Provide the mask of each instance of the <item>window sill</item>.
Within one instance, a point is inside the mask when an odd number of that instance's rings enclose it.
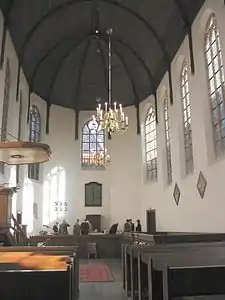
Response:
[[[81,168],[82,171],[104,171],[106,170],[105,166],[101,166],[87,165],[82,165]]]

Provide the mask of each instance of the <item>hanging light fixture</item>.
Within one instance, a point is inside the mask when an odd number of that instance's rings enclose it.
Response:
[[[0,161],[9,165],[24,165],[36,163],[43,163],[49,160],[52,154],[49,146],[45,144],[35,142],[17,141],[2,141],[4,142],[0,142]]]
[[[105,166],[109,164],[110,162],[110,156],[107,152],[107,150],[104,151],[94,152],[90,155],[90,164],[97,167],[101,166]]]
[[[107,132],[110,133],[118,132],[121,133],[125,132],[128,128],[128,117],[124,114],[121,103],[119,106],[116,102],[112,103],[112,52],[111,41],[112,29],[108,29],[107,31],[108,39],[108,81],[109,79],[108,86],[109,86],[108,93],[108,102],[105,102],[105,103],[104,107],[101,106],[100,99],[97,100],[97,102],[96,115],[93,115],[93,121],[98,121],[100,124],[102,129]]]

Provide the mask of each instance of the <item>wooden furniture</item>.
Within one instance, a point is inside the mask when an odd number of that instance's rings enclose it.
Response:
[[[88,214],[87,216],[86,214],[86,219],[91,223],[93,230],[93,231],[97,230],[97,232],[101,232],[101,228],[102,216],[100,215],[96,215]]]
[[[88,243],[87,244],[87,249],[88,259],[97,259],[97,246],[95,242],[90,242]]]
[[[124,288],[128,296],[134,299],[171,299],[171,297],[191,296],[209,294],[222,294],[224,290],[221,276],[225,274],[225,255],[224,250],[225,246],[225,242],[207,242],[203,243],[179,243],[155,245],[151,246],[145,245],[126,245],[123,259],[124,279],[125,277]],[[187,281],[185,276],[192,278],[192,286],[184,285]],[[183,282],[179,282],[179,278],[183,278]],[[211,281],[209,286],[205,283]],[[179,288],[183,283],[183,289]],[[195,275],[193,271],[195,269]]]
[[[0,286],[2,299],[11,299],[11,300],[32,298],[46,300],[53,298],[55,299],[66,299],[77,300],[79,296],[79,262],[75,253],[77,248],[71,247],[2,247],[0,250]],[[5,252],[7,252],[7,264],[5,260]],[[27,270],[33,270],[28,272]]]
[[[6,228],[11,226],[11,214],[12,200],[12,196],[14,192],[15,191],[11,188],[4,187],[0,187],[0,227],[3,228],[3,227]]]
[[[37,163],[41,163],[45,162],[49,160],[52,154],[52,153],[49,146],[45,144],[35,142],[17,141],[10,142],[6,141],[7,142],[0,142],[0,161],[9,165],[23,165]]]
[[[147,224],[146,224],[147,229],[147,233],[150,234],[155,234],[156,232],[156,213],[155,209],[150,209],[146,211],[146,220]]]

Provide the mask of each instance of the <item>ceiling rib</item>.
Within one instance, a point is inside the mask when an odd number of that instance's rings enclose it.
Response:
[[[27,44],[28,44],[34,34],[41,24],[48,18],[57,12],[57,11],[62,10],[70,6],[76,5],[82,3],[92,3],[92,0],[71,0],[69,1],[61,4],[55,7],[51,10],[46,13],[32,28],[27,34],[21,48],[21,50],[18,56],[19,64],[18,62],[17,84],[17,91],[16,96],[18,99],[19,92],[20,70],[21,65],[22,65],[25,52]],[[100,2],[120,8],[120,9],[129,13],[135,17],[143,23],[148,29],[152,34],[158,45],[163,55],[168,68],[169,76],[171,102],[172,102],[173,96],[172,83],[172,79],[170,63],[170,59],[168,53],[164,44],[161,40],[155,29],[141,16],[137,13],[125,6],[120,3],[113,1],[108,2],[105,0],[99,0],[99,2]]]
[[[12,10],[15,0],[11,0],[10,7],[9,5],[9,10],[7,14],[4,19],[3,31],[1,44],[1,48],[0,63],[0,69],[2,69],[4,61],[5,53],[5,46],[6,40],[7,28],[10,16],[10,14]]]
[[[70,37],[63,41],[60,41],[57,43],[45,53],[39,61],[34,70],[34,71],[31,76],[30,85],[30,91],[33,92],[33,87],[34,81],[39,69],[44,61],[58,48],[64,43],[67,41],[68,42],[70,42],[74,37],[75,39],[75,35],[71,37]],[[65,57],[66,59],[69,54],[69,51],[76,50],[82,43],[84,41],[92,35],[90,32],[89,34],[77,40],[76,39],[74,45],[73,43],[73,48],[66,52]]]
[[[193,74],[195,74],[195,68],[194,55],[193,44],[192,31],[192,27],[189,21],[186,13],[184,8],[179,0],[175,0],[175,3],[179,12],[180,12],[181,17],[187,30],[188,37],[189,43],[190,60],[191,72]]]

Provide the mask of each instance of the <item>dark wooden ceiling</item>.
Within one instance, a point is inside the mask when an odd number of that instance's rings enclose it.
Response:
[[[132,105],[141,101],[154,92],[164,75],[168,70],[171,62],[205,0],[53,0],[0,0],[0,7],[5,18],[17,53],[31,90],[50,103],[77,110],[88,110],[95,109],[97,96],[101,98],[104,103],[108,98],[107,69],[107,57],[108,49],[106,33],[107,28],[113,28],[112,45],[112,81],[113,99],[121,103],[125,106]],[[94,33],[97,26],[99,30],[98,38]]]

